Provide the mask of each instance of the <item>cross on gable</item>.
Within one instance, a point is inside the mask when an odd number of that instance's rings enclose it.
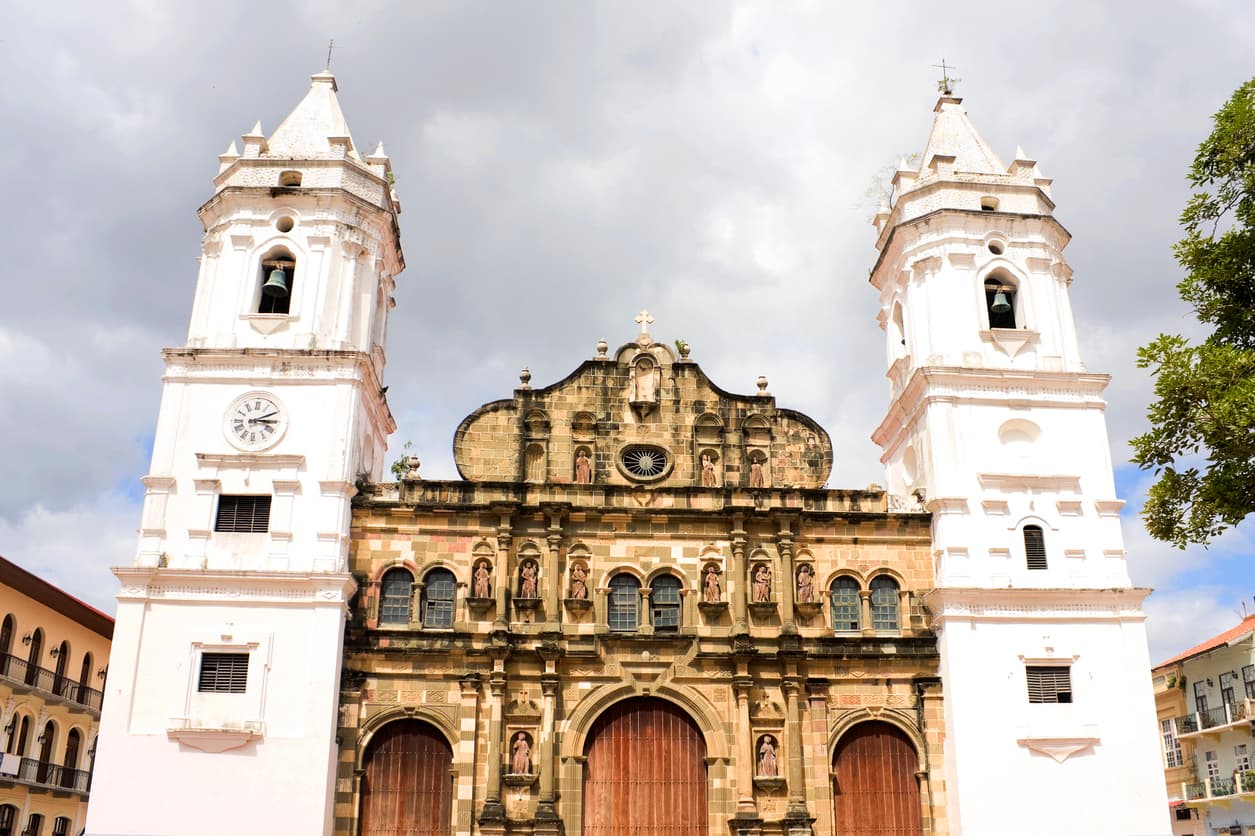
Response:
[[[643,309],[633,320],[641,325],[641,333],[646,335],[647,331],[648,325],[654,322],[654,318],[649,313],[646,309]]]

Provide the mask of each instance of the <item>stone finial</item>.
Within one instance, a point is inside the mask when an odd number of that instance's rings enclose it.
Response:
[[[530,382],[532,375],[528,367],[524,367],[521,371],[519,376],[520,384],[519,389],[530,389]]]
[[[406,469],[402,477],[402,481],[417,481],[421,480],[419,473],[421,462],[417,456],[411,455],[404,458],[404,465]]]
[[[767,389],[768,385],[768,381],[766,377],[762,375],[759,375],[756,382],[759,396],[765,396],[769,395]]]
[[[596,343],[597,357],[600,359],[606,359],[608,348],[608,342],[603,338]]]

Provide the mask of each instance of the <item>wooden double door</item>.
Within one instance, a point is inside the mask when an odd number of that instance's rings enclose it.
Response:
[[[615,704],[598,718],[588,735],[583,793],[583,836],[706,836],[708,832],[708,792],[705,742],[698,727],[682,710],[664,700],[638,697]]]
[[[427,723],[415,720],[402,720],[385,725],[372,739],[366,752],[360,790],[361,805],[359,833],[363,836],[449,836],[452,816],[452,750],[439,732]]]
[[[919,758],[914,745],[901,730],[885,722],[868,722],[857,725],[844,735],[838,744],[834,758],[834,812],[838,836],[920,836],[922,832],[919,783],[916,774],[919,769]]]

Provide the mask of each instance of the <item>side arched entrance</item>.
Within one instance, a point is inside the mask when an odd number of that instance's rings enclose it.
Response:
[[[919,768],[919,758],[914,745],[900,729],[886,722],[865,722],[852,727],[839,741],[834,757],[834,813],[838,836],[921,836],[922,830],[919,786],[916,774]]]
[[[589,734],[585,750],[586,760],[583,787],[583,836],[705,836],[708,832],[708,797],[705,742],[696,724],[678,707],[661,699],[635,698],[616,703],[599,716]]]
[[[371,740],[364,757],[361,790],[360,836],[449,836],[452,815],[452,750],[439,731],[427,723],[416,720],[402,720],[386,724]]]

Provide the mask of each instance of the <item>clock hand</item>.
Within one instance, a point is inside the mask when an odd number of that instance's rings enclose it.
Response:
[[[279,410],[274,410],[253,420],[259,420],[269,418],[277,414]]]

